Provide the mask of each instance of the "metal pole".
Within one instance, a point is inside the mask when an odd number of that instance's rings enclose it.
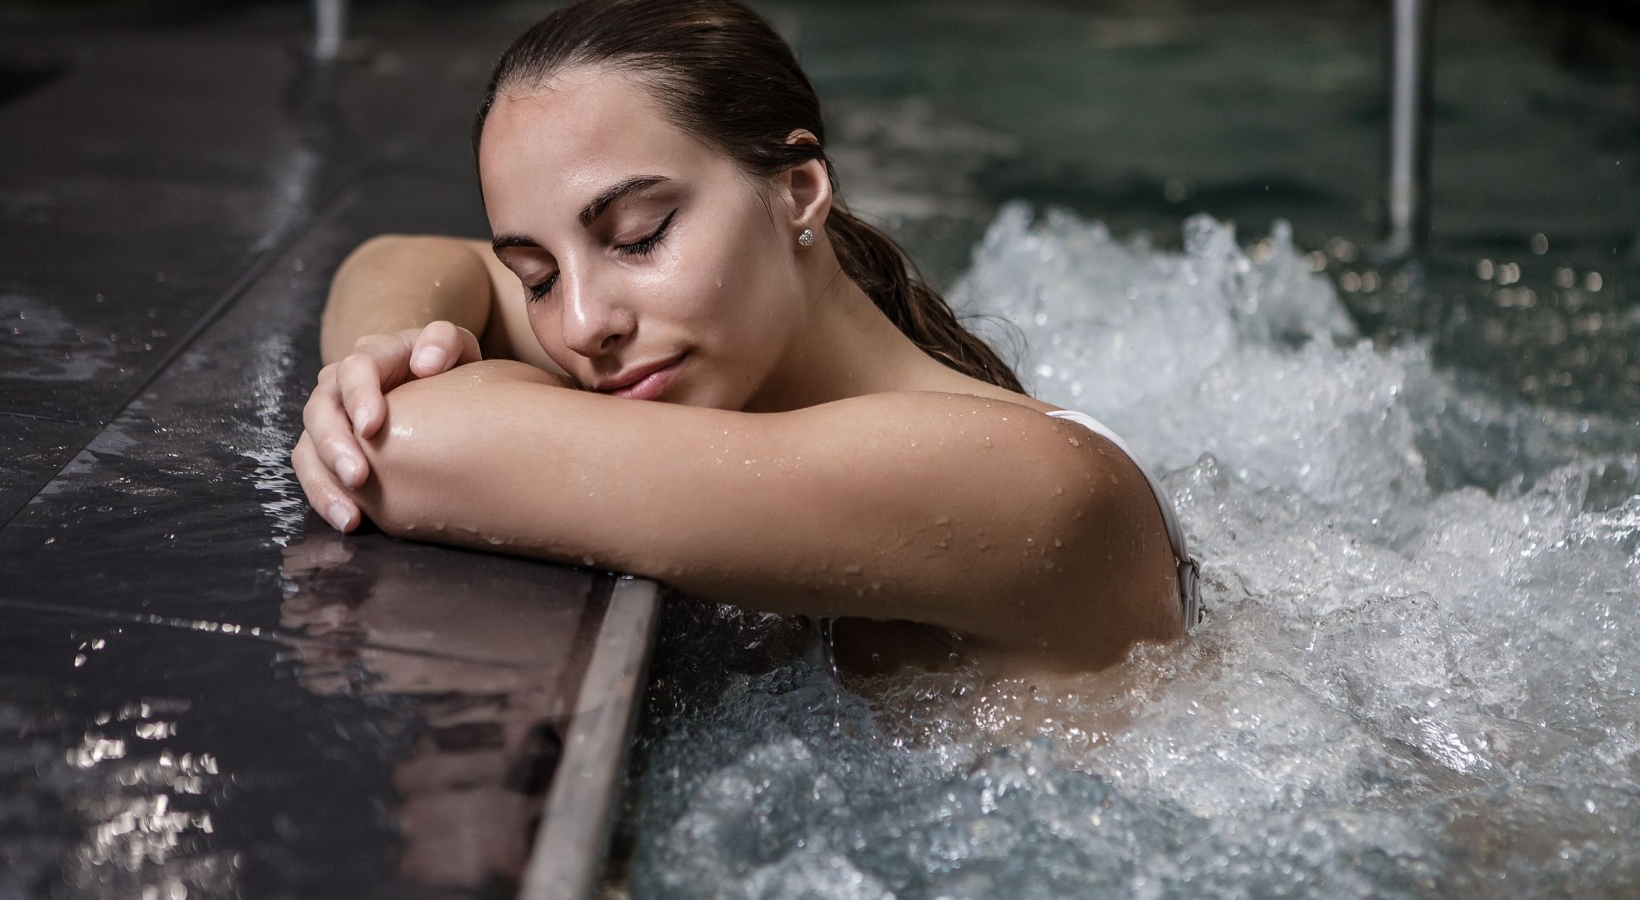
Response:
[[[1402,256],[1422,249],[1427,239],[1429,224],[1429,120],[1431,91],[1433,11],[1434,0],[1391,0],[1387,69],[1388,93],[1388,135],[1384,214],[1384,251],[1391,256]]]
[[[348,0],[313,0],[314,22],[314,30],[313,57],[317,60],[327,62],[334,61],[340,57],[346,34],[348,7]]]

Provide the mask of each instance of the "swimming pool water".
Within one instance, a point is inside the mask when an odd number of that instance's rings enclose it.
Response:
[[[1534,406],[1432,364],[1427,337],[1380,347],[1360,338],[1331,285],[1289,241],[1285,227],[1243,246],[1229,226],[1201,216],[1186,223],[1183,252],[1160,251],[1070,215],[1009,204],[997,215],[952,296],[961,309],[1007,321],[1027,351],[1021,368],[1043,399],[1100,416],[1162,471],[1202,566],[1207,620],[1182,644],[1142,648],[1116,669],[1038,688],[967,671],[835,686],[801,660],[801,638],[785,620],[707,607],[677,612],[659,659],[630,830],[635,837],[630,886],[636,896],[1053,897],[1111,894],[1144,897],[1627,896],[1640,888],[1640,518],[1640,429],[1617,417]]]
[[[967,671],[836,685],[803,662],[804,632],[791,620],[678,602],[664,624],[617,852],[617,885],[640,897],[1432,897],[1631,896],[1640,890],[1640,642],[1640,362],[1631,351],[1640,320],[1629,293],[1640,258],[1635,75],[1627,38],[1595,23],[1459,0],[1439,8],[1434,113],[1434,229],[1428,254],[1408,268],[1374,262],[1370,252],[1382,123],[1376,4],[1022,4],[766,5],[822,92],[845,196],[900,236],[919,263],[1010,357],[1039,397],[1101,417],[1162,473],[1202,564],[1208,619],[1181,645],[1143,648],[1114,670],[1036,689]]]

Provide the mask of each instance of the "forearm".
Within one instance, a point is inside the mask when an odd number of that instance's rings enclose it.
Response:
[[[1101,585],[1119,596],[1135,585],[1104,548],[1112,542],[1131,543],[1136,533],[1126,519],[1099,511],[1113,502],[1105,458],[1087,441],[1067,442],[1047,417],[971,397],[936,402],[882,395],[849,401],[851,407],[759,415],[629,401],[520,383],[480,364],[394,391],[389,426],[369,450],[376,479],[359,495],[362,508],[389,534],[597,566],[659,579],[693,595],[775,611],[915,619],[1001,639],[1053,607],[1079,645],[1102,632],[1118,608],[1084,601],[1085,585]],[[1160,520],[1142,478],[1127,491],[1134,507]],[[1147,524],[1140,530],[1159,547],[1166,535]],[[966,426],[951,433],[953,415]]]
[[[327,364],[346,356],[360,337],[371,334],[395,332],[443,319],[483,336],[493,308],[492,283],[485,263],[465,241],[445,237],[386,235],[369,240],[348,255],[333,279],[321,326],[321,356]]]

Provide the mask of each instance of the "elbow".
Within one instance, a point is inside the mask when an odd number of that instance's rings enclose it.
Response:
[[[441,413],[436,380],[412,381],[386,394],[387,416],[376,436],[360,443],[369,464],[370,478],[353,496],[363,512],[381,531],[396,537],[410,537],[441,519],[441,505],[447,505],[449,487],[455,474],[452,467],[457,458],[446,435],[460,426],[446,410]]]
[[[525,364],[511,361],[481,361],[461,366],[439,376],[406,382],[385,395],[387,414],[377,434],[361,443],[370,468],[370,477],[354,498],[377,527],[392,536],[470,544],[466,538],[488,530],[511,489],[507,475],[517,448],[497,422],[513,419],[502,411],[527,407],[541,400],[540,389],[556,385],[552,376]]]

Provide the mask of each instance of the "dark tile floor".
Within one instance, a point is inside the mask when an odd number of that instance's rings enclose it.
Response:
[[[364,536],[340,538],[311,515],[286,465],[317,361],[317,319],[331,272],[353,245],[384,230],[486,234],[468,162],[467,129],[477,90],[504,31],[377,33],[363,62],[318,69],[291,52],[303,23],[297,5],[285,11],[254,8],[199,24],[98,31],[48,27],[0,41],[0,288],[0,897],[364,897],[504,895],[518,874],[613,580],[594,573]]]

